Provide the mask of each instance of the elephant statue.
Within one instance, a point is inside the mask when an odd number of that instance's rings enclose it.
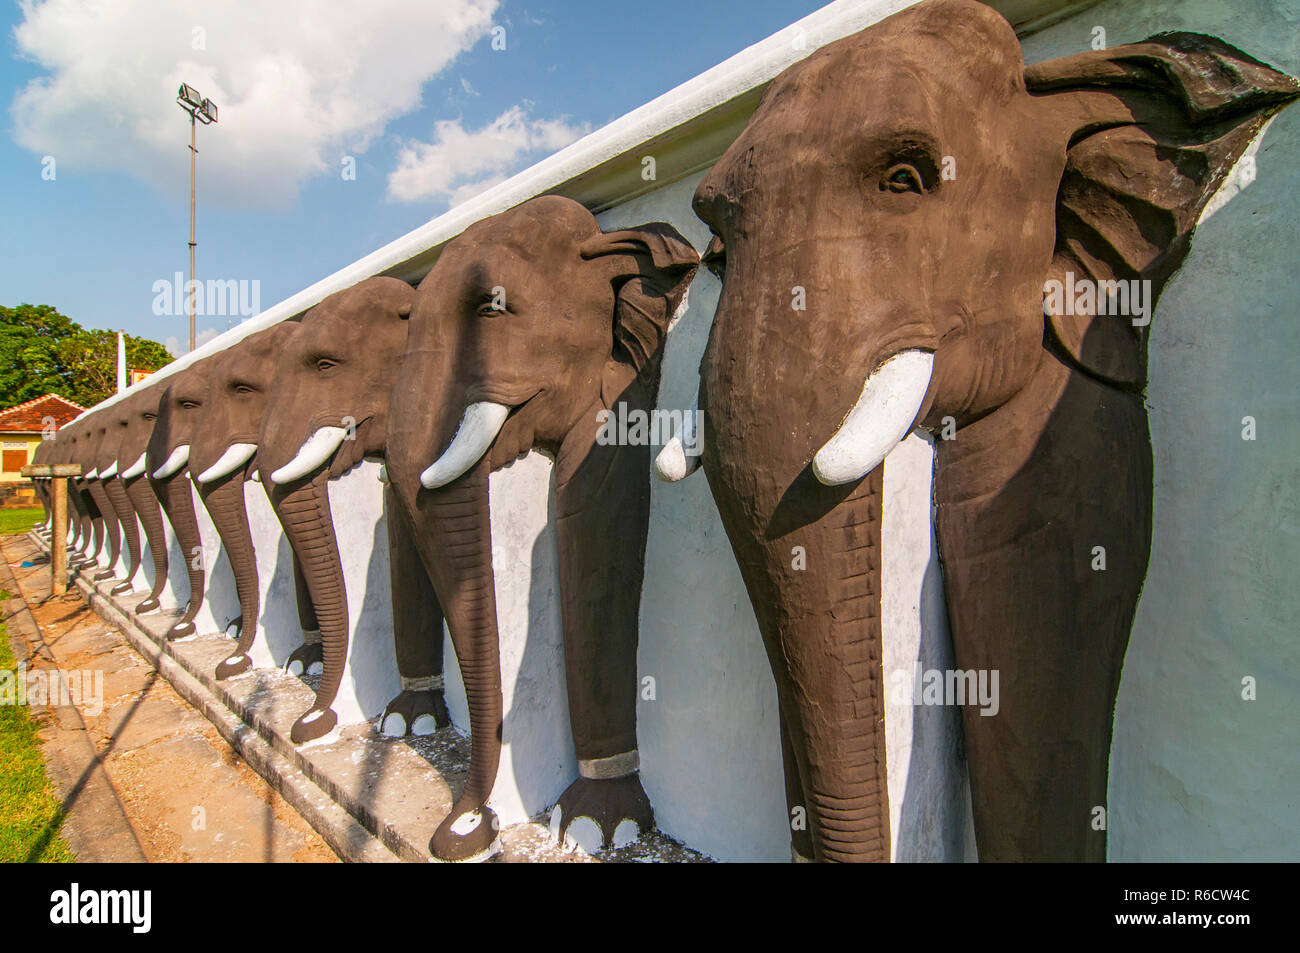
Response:
[[[151,486],[173,529],[185,562],[190,589],[187,605],[180,618],[169,628],[166,637],[173,641],[196,633],[194,621],[203,603],[206,577],[203,553],[188,470],[188,460],[192,436],[202,420],[214,358],[208,356],[167,379],[159,401],[156,419],[146,447],[146,467]]]
[[[70,567],[83,561],[79,550],[82,543],[82,532],[83,506],[80,494],[76,487],[76,479],[69,478],[66,489],[68,529],[67,548],[67,556]],[[42,463],[51,464],[68,464],[74,462],[71,447],[74,441],[75,421],[71,421],[54,433],[54,438],[42,445],[48,449],[42,457]],[[52,492],[52,480],[51,485],[46,492]]]
[[[168,555],[160,505],[147,476],[147,446],[158,414],[159,390],[150,387],[136,393],[128,391],[127,396],[114,407],[119,415],[122,429],[118,443],[116,460],[118,477],[124,488],[131,508],[143,528],[154,571],[154,580],[149,593],[132,611],[138,616],[160,609],[159,597],[166,585],[168,572]]]
[[[43,509],[42,518],[34,528],[40,535],[47,535],[51,532],[53,508],[49,491],[48,478],[42,477],[32,477],[31,482]],[[42,441],[33,452],[29,463],[34,466],[45,465],[51,462],[52,444],[48,441]]]
[[[99,554],[107,539],[105,519],[96,500],[90,492],[90,484],[85,475],[91,472],[93,466],[89,459],[91,429],[88,423],[80,420],[69,444],[70,461],[81,465],[81,475],[69,485],[80,504],[81,543],[79,547],[82,564],[97,565]]]
[[[70,546],[69,563],[81,565],[96,562],[103,537],[102,518],[89,494],[83,475],[69,479],[67,491],[73,535]],[[83,459],[86,429],[81,419],[68,423],[59,433],[60,446],[54,461],[80,465],[84,474],[91,468]]]
[[[653,827],[653,815],[639,778],[636,727],[638,617],[649,507],[649,446],[598,440],[612,411],[653,408],[658,388],[663,342],[699,262],[694,248],[662,222],[603,234],[592,213],[571,199],[541,197],[476,223],[448,244],[417,289],[405,351],[388,415],[387,468],[394,505],[388,519],[412,538],[449,629],[468,700],[472,748],[465,788],[429,843],[434,858],[452,861],[483,859],[495,852],[497,819],[487,804],[500,761],[503,710],[489,503],[489,474],[537,448],[555,459],[556,520],[568,701],[580,776],[560,799],[551,823],[559,837],[577,816],[596,822],[603,843]],[[424,650],[434,653],[442,641],[438,630]]]
[[[125,410],[127,401],[123,400],[97,411],[102,420],[103,432],[97,454],[97,478],[106,493],[121,530],[121,537],[128,559],[124,580],[109,590],[112,596],[133,591],[133,581],[142,559],[141,543],[135,510],[121,478],[118,458],[121,440],[125,433],[127,422]]]
[[[249,653],[256,635],[260,612],[258,565],[246,510],[245,481],[256,474],[255,458],[261,425],[275,380],[277,361],[299,330],[299,323],[288,321],[248,336],[214,357],[203,415],[192,434],[188,462],[195,484],[225,548],[235,580],[240,613],[227,628],[233,628],[237,644],[230,656],[219,663],[214,674],[220,680],[240,674],[253,667]],[[318,626],[298,561],[294,556],[294,575],[297,588],[300,623],[305,633],[317,634]]]
[[[79,442],[83,486],[99,514],[104,539],[107,543],[107,567],[94,572],[92,579],[96,582],[113,578],[115,574],[114,568],[120,557],[124,532],[116,510],[99,473],[102,457],[102,450],[107,438],[107,423],[103,414],[95,413],[86,418],[83,439]]]
[[[275,511],[293,549],[305,586],[299,588],[301,612],[305,588],[318,623],[318,635],[291,654],[289,665],[308,671],[320,664],[321,679],[313,706],[292,725],[291,739],[296,745],[324,737],[338,724],[333,707],[345,668],[349,638],[348,602],[329,502],[328,483],[364,460],[383,456],[390,392],[405,346],[414,289],[398,279],[370,278],[326,298],[304,315],[299,330],[281,347],[256,444],[256,460]],[[419,659],[398,655],[403,676],[416,675],[426,702],[404,709],[414,719],[426,713],[441,727],[449,724],[440,686],[442,618],[430,587],[408,568],[415,552],[404,536],[400,520],[390,515],[387,522],[393,577],[393,623],[399,646],[437,644],[437,651]],[[417,686],[404,676],[404,687]]]
[[[1152,457],[1145,403],[1147,325],[1156,295],[1184,258],[1201,211],[1270,116],[1298,95],[1297,82],[1213,37],[1178,32],[1025,67],[1017,37],[1001,15],[975,0],[927,0],[815,52],[771,81],[744,130],[698,186],[693,207],[715,234],[704,260],[723,276],[723,289],[701,365],[702,451],[689,459],[677,440],[657,460],[661,476],[678,479],[702,464],[748,591],[777,681],[789,807],[806,807],[810,829],[791,838],[796,860],[888,861],[891,843],[885,765],[881,614],[882,460],[914,428],[936,433],[936,527],[956,663],[962,671],[1000,671],[1000,709],[994,718],[962,709],[976,839],[980,860],[1105,860],[1107,836],[1091,822],[1106,800],[1113,713],[1123,659],[1147,564],[1151,533]],[[1092,571],[1097,545],[1110,555],[1106,572]],[[794,546],[804,547],[806,569],[791,568]],[[1062,304],[1060,287],[1079,289]]]

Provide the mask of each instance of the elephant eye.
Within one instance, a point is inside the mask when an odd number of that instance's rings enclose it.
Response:
[[[238,384],[233,387],[236,394],[245,395],[253,394],[256,390],[248,385],[244,384]]]
[[[881,188],[897,193],[913,192],[917,194],[924,194],[924,188],[921,175],[915,167],[908,163],[898,163],[887,170]]]
[[[190,410],[195,409],[201,406],[200,402],[189,400],[182,400],[179,405],[184,409]]]
[[[500,304],[494,299],[480,304],[476,310],[476,314],[480,317],[491,318],[507,313],[507,308]]]
[[[337,362],[329,358],[317,358],[315,362],[315,366],[318,371],[323,372],[337,366]]]

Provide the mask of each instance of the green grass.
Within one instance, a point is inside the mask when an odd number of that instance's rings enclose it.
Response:
[[[0,509],[0,535],[18,534],[26,532],[43,518],[44,512],[42,507],[28,508]]]
[[[0,703],[0,863],[29,862],[69,863],[76,861],[72,851],[58,834],[64,818],[59,801],[46,775],[37,733],[38,727],[26,707]],[[9,644],[6,627],[0,622],[0,670],[14,671],[16,663]],[[0,592],[0,602],[10,597],[8,593]]]

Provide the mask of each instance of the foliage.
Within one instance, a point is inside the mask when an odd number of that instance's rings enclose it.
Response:
[[[38,734],[39,727],[24,706],[0,704],[0,862],[74,862],[75,857],[58,832],[66,816],[45,773]],[[0,670],[14,672],[15,663],[4,624],[0,622]],[[10,593],[0,591],[0,600],[7,599]]]
[[[108,330],[86,329],[48,305],[21,304],[13,308],[0,306],[0,407],[8,407],[53,392],[88,408],[111,395],[116,391],[116,333]],[[164,346],[149,339],[126,335],[127,365],[133,369],[156,370],[172,360]]]
[[[44,517],[44,509],[40,507],[34,508],[0,508],[0,535],[12,535],[26,532]]]

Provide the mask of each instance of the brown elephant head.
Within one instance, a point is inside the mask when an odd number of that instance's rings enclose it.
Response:
[[[699,260],[694,250],[674,229],[659,223],[604,234],[592,214],[573,200],[543,196],[475,224],[447,245],[420,285],[389,421],[386,467],[445,616],[466,687],[473,745],[469,777],[461,796],[430,842],[433,856],[450,861],[479,857],[493,849],[495,817],[485,805],[496,776],[501,746],[502,703],[487,475],[537,448],[554,456],[563,615],[571,713],[580,761],[629,762],[609,778],[610,832],[627,809],[643,829],[650,824],[649,806],[635,776],[635,661],[640,572],[648,513],[648,447],[598,446],[602,423],[621,402],[641,410],[654,406],[664,339]]]
[[[886,453],[917,426],[938,434],[937,518],[957,660],[961,669],[1001,669],[1002,703],[996,718],[964,710],[979,850],[982,858],[1104,857],[1104,836],[1089,828],[1091,806],[1104,804],[1112,702],[1149,547],[1150,451],[1141,399],[1149,306],[1185,254],[1197,216],[1269,115],[1296,95],[1296,82],[1214,38],[1182,33],[1025,67],[1015,34],[1002,16],[975,0],[928,0],[811,54],[771,82],[747,126],[698,187],[694,208],[716,235],[705,258],[725,280],[701,370],[705,470],[751,597],[778,681],[792,807],[807,806],[812,837],[795,837],[796,853],[825,860],[888,859],[890,844],[884,754],[880,616],[881,466]],[[1051,281],[1067,274],[1113,295],[1108,313],[1052,313]],[[1109,573],[1088,572],[1089,546],[1105,540],[1113,556]],[[791,563],[794,546],[805,547],[805,571]]]
[[[323,673],[314,706],[294,724],[291,735],[296,744],[328,734],[338,720],[331,707],[342,679],[349,638],[347,598],[329,504],[327,482],[361,462],[364,457],[383,455],[390,391],[406,343],[407,323],[415,290],[400,280],[383,277],[368,279],[323,300],[303,317],[300,330],[286,343],[275,369],[274,385],[257,441],[257,463],[271,490],[271,501],[301,566],[319,624]]]
[[[206,576],[203,551],[193,503],[188,463],[192,440],[201,423],[207,402],[214,358],[205,358],[168,378],[159,401],[157,415],[147,446],[147,466],[151,485],[173,528],[185,562],[190,588],[188,603],[179,620],[170,629],[166,637],[176,639],[195,634],[194,620],[203,602]]]
[[[247,671],[253,664],[248,654],[256,635],[260,606],[257,562],[247,515],[244,485],[249,473],[254,473],[259,434],[275,380],[275,370],[281,355],[300,328],[296,322],[284,322],[249,336],[214,357],[202,417],[192,433],[188,462],[195,484],[226,551],[235,580],[241,614],[227,626],[236,629],[237,647],[216,669],[216,677],[225,678]]]

